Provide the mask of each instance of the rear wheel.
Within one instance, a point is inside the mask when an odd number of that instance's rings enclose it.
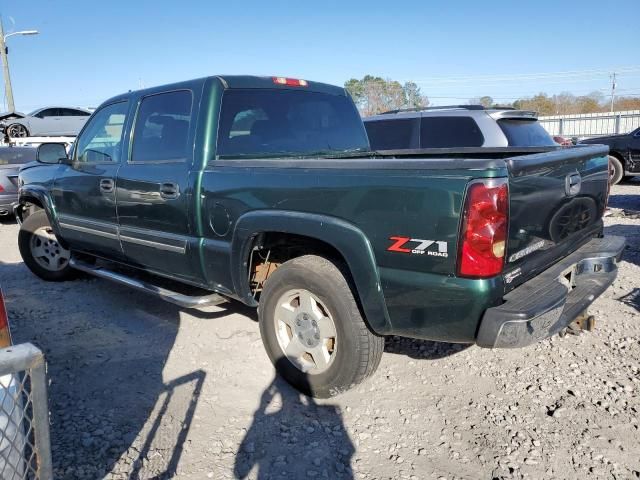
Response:
[[[28,268],[37,276],[48,281],[62,281],[70,279],[76,275],[76,271],[70,267],[69,262],[71,255],[70,251],[62,246],[54,234],[44,210],[38,210],[27,217],[21,226],[18,237],[18,244],[21,255]]]
[[[29,133],[27,129],[24,125],[18,124],[11,124],[6,129],[7,135],[11,138],[21,138],[28,137]]]
[[[269,277],[262,292],[258,310],[262,339],[269,357],[282,377],[305,394],[322,398],[334,396],[358,384],[374,372],[379,364],[384,346],[384,339],[370,331],[361,314],[346,276],[339,266],[323,257],[308,255],[285,262]]]
[[[613,185],[620,182],[624,175],[624,167],[621,161],[617,157],[609,155],[610,184]]]

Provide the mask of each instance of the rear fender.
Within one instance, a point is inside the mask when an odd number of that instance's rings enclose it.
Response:
[[[356,287],[360,302],[368,323],[373,331],[382,335],[390,330],[390,324],[373,251],[370,242],[362,231],[355,226],[343,220],[327,216],[289,211],[269,210],[262,210],[248,213],[238,219],[232,238],[231,269],[234,286],[240,300],[249,305],[256,305],[247,276],[249,255],[255,238],[259,233],[274,232],[301,235],[324,242],[337,250],[342,256],[349,269]]]

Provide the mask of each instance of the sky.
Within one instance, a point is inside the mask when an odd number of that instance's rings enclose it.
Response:
[[[596,90],[608,95],[611,87],[610,73],[617,72],[617,89],[620,94],[640,96],[640,59],[636,53],[640,42],[637,0],[619,0],[614,2],[538,0],[534,2],[439,0],[371,1],[311,1],[129,0],[28,0],[0,2],[0,7],[5,33],[37,28],[38,36],[13,36],[7,40],[16,110],[26,112],[42,106],[55,105],[94,107],[111,96],[130,90],[215,74],[245,74],[286,76],[341,85],[347,80],[369,74],[401,81],[415,81],[435,105],[466,103],[469,98],[487,95],[502,103],[543,91],[551,94],[567,91],[580,95]]]

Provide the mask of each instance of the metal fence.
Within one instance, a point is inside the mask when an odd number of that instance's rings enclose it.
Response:
[[[49,430],[49,419],[44,354],[37,348],[29,343],[0,349],[0,478],[4,480],[22,479],[37,480],[50,480],[52,476],[52,469]]]
[[[547,116],[539,117],[539,120],[543,127],[552,135],[559,135],[569,137],[592,137],[627,133],[639,127],[640,127],[640,110],[617,112],[567,115]]]

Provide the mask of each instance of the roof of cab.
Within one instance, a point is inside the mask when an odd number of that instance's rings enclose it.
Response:
[[[291,86],[278,84],[274,82],[274,78],[281,78],[283,77],[265,76],[233,75],[221,75],[217,77],[222,81],[225,88],[234,89],[282,89],[301,90],[338,95],[346,95],[346,91],[344,88],[328,84],[317,82],[307,80],[307,85],[303,86]]]
[[[280,77],[266,76],[236,75],[217,75],[203,78],[189,80],[175,83],[157,86],[141,90],[127,92],[110,98],[102,104],[112,103],[129,98],[133,94],[137,95],[150,93],[157,93],[164,90],[173,90],[187,87],[194,82],[202,82],[210,78],[218,80],[224,89],[282,89],[307,91],[337,95],[347,95],[345,88],[319,82],[307,81],[307,86],[295,86],[283,85],[275,83],[273,79]]]

